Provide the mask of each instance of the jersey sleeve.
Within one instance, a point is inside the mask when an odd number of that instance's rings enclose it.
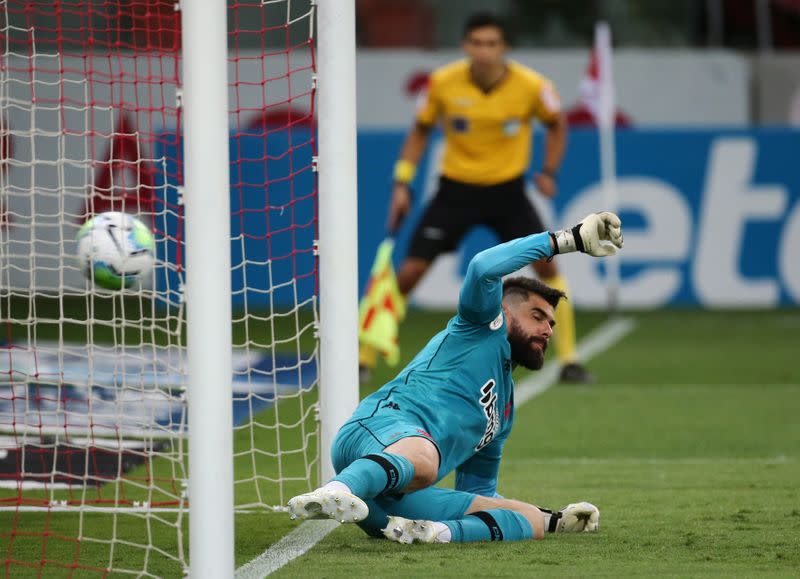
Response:
[[[545,79],[539,84],[538,93],[534,101],[533,116],[543,123],[548,124],[555,122],[561,111],[561,106],[560,97],[554,85],[550,81]]]
[[[456,469],[455,480],[455,489],[461,491],[489,497],[498,497],[497,488],[499,469],[504,439],[496,439],[471,457]]]
[[[543,232],[503,243],[483,251],[476,255],[470,262],[460,294],[458,308],[459,317],[476,324],[486,324],[493,320],[500,312],[502,300],[502,278],[535,261],[551,256],[551,244],[549,232]]]
[[[439,84],[433,75],[429,79],[428,86],[420,92],[417,99],[416,120],[417,123],[425,126],[433,126],[437,121],[441,113],[442,107],[438,88]]]

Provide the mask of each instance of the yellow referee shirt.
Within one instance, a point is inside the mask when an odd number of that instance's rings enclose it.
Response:
[[[536,118],[545,123],[554,122],[560,110],[559,97],[551,82],[533,70],[513,61],[508,61],[506,75],[486,94],[472,80],[467,59],[438,68],[431,75],[428,90],[421,98],[416,117],[418,123],[429,126],[441,121],[445,137],[445,147],[442,165],[442,175],[457,181],[477,185],[490,185],[510,180],[523,175],[529,166],[532,144],[532,119]]]

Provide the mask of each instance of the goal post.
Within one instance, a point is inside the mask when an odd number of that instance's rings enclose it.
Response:
[[[356,263],[358,254],[356,221],[357,205],[355,23],[355,0],[318,0],[318,38],[319,68],[318,72],[320,237],[321,363],[320,407],[321,411],[321,479],[326,480],[334,475],[329,451],[337,431],[352,413],[358,402],[358,288]]]
[[[227,0],[189,1],[181,3],[183,60],[184,192],[187,276],[186,280],[189,446],[189,467],[190,575],[196,579],[229,577],[234,568],[234,504],[232,382],[232,337],[229,163],[228,149]]]
[[[330,476],[330,441],[358,400],[356,315],[357,299],[354,0],[55,0],[51,1],[1,0],[0,11],[0,554],[8,575],[228,576],[236,559],[236,535],[251,536],[285,514],[286,501]],[[78,256],[76,236],[88,219],[107,211],[132,213],[149,228],[154,240],[154,267],[131,286],[113,290],[97,287]]]

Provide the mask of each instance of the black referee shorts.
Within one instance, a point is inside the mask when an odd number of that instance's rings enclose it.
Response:
[[[493,230],[503,242],[546,230],[540,217],[526,195],[524,177],[488,186],[479,186],[462,183],[442,176],[437,193],[427,208],[411,239],[408,256],[433,261],[439,254],[454,251],[463,237],[473,226],[484,225]]]

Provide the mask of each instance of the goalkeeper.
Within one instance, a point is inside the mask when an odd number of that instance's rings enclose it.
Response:
[[[457,542],[542,538],[547,531],[592,531],[597,529],[599,510],[588,502],[572,504],[556,513],[529,504],[500,497],[496,491],[502,448],[512,426],[514,415],[512,368],[518,365],[540,370],[555,321],[555,309],[563,293],[535,280],[519,277],[503,281],[503,277],[536,260],[577,250],[599,257],[612,254],[622,245],[621,223],[613,213],[591,214],[571,230],[535,234],[493,247],[478,254],[471,260],[459,298],[458,310],[445,329],[436,335],[398,376],[362,401],[351,418],[340,430],[331,449],[336,476],[322,488],[290,499],[288,508],[293,518],[328,517],[344,522],[357,522],[368,532],[401,542]],[[454,469],[456,473],[456,490],[432,487]]]

